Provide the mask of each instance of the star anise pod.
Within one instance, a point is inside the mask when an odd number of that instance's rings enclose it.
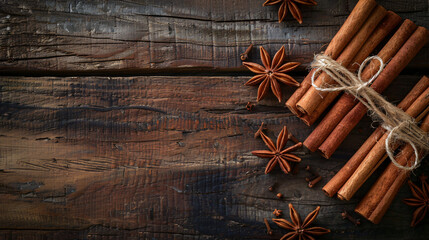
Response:
[[[423,220],[428,210],[429,202],[429,186],[426,181],[427,177],[423,175],[419,178],[421,179],[422,185],[421,189],[416,186],[415,184],[408,180],[408,184],[414,197],[415,198],[408,198],[403,200],[405,204],[410,205],[408,206],[418,207],[413,214],[413,218],[411,224],[412,227],[416,226],[417,224]]]
[[[262,132],[268,129],[266,128],[268,127],[266,127],[264,122],[262,122],[258,130],[255,132],[254,137],[256,140],[259,136],[260,138],[261,132]]]
[[[278,3],[282,2],[278,12],[279,23],[283,21],[287,14],[288,10],[290,11],[292,15],[301,25],[302,21],[302,18],[301,11],[298,7],[296,3],[313,6],[311,5],[317,5],[317,2],[313,0],[268,0],[262,5],[265,6],[274,5]]]
[[[277,225],[281,227],[292,231],[284,235],[280,240],[291,240],[297,238],[300,240],[312,240],[316,239],[312,236],[317,236],[329,233],[331,230],[321,227],[308,227],[316,218],[320,209],[320,205],[306,217],[301,224],[301,218],[297,212],[294,208],[292,204],[289,203],[290,215],[292,222],[290,222],[284,219],[272,219]]]
[[[266,174],[272,171],[278,163],[283,172],[288,173],[291,171],[291,167],[288,161],[296,162],[300,162],[301,158],[289,153],[293,151],[302,146],[302,143],[300,142],[292,146],[282,150],[285,146],[288,139],[288,133],[287,128],[288,127],[284,126],[277,139],[276,145],[274,145],[273,141],[269,138],[261,131],[260,134],[261,137],[270,150],[262,150],[252,151],[252,154],[264,158],[271,158],[266,167],[265,172]]]
[[[301,64],[297,62],[291,62],[281,65],[285,58],[285,53],[284,46],[276,53],[272,61],[267,51],[261,46],[260,49],[260,55],[262,62],[264,66],[255,63],[249,62],[243,62],[243,65],[247,67],[251,71],[257,74],[244,84],[252,86],[260,83],[258,90],[257,102],[259,101],[267,94],[270,87],[280,103],[282,95],[280,86],[279,81],[287,85],[299,87],[301,85],[297,81],[290,76],[284,73],[291,71]]]

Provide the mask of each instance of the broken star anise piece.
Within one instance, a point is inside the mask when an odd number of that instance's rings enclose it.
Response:
[[[269,138],[261,131],[260,134],[261,137],[270,150],[262,150],[252,151],[252,154],[262,158],[271,158],[266,167],[265,172],[266,174],[272,171],[278,163],[283,172],[287,174],[291,171],[291,167],[288,161],[295,162],[300,162],[301,158],[289,153],[293,151],[302,146],[302,143],[300,142],[292,146],[282,150],[285,146],[288,139],[288,133],[287,128],[285,125],[282,130],[278,136],[276,145],[274,145],[273,141]]]
[[[280,240],[291,240],[295,239],[304,240],[315,240],[314,236],[317,236],[329,233],[331,230],[321,227],[308,227],[316,218],[320,209],[320,205],[306,217],[301,224],[301,218],[297,212],[294,208],[292,204],[289,203],[290,215],[292,222],[290,222],[284,219],[272,219],[277,225],[281,227],[292,231],[284,235]]]
[[[282,210],[276,209],[273,211],[273,213],[276,217],[280,217],[282,214]]]
[[[302,18],[301,11],[298,7],[296,3],[313,6],[311,5],[317,5],[317,2],[313,0],[268,0],[262,5],[265,6],[274,5],[278,3],[282,2],[278,12],[279,23],[283,21],[287,14],[288,10],[290,11],[292,15],[301,25],[302,21]]]
[[[421,189],[416,186],[415,184],[410,181],[408,181],[409,186],[414,197],[415,198],[408,198],[403,200],[405,204],[410,205],[408,206],[418,207],[413,214],[413,218],[411,224],[412,227],[416,226],[417,224],[423,220],[428,210],[429,202],[429,186],[426,181],[427,177],[423,175],[419,178],[421,179],[422,185]]]
[[[267,51],[261,46],[260,49],[260,55],[262,62],[264,66],[255,63],[249,62],[243,62],[243,65],[247,67],[251,71],[257,74],[253,77],[247,82],[244,84],[251,86],[255,85],[260,84],[258,90],[257,101],[260,101],[267,94],[270,87],[271,87],[272,91],[279,101],[281,102],[282,95],[280,86],[279,81],[287,85],[299,87],[301,85],[297,81],[290,76],[284,73],[291,71],[301,64],[298,62],[291,62],[281,65],[285,58],[285,53],[284,46],[276,53],[272,61]]]

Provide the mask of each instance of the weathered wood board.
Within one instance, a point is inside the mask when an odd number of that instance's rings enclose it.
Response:
[[[252,138],[262,121],[268,124],[268,135],[274,139],[285,124],[299,140],[304,140],[313,128],[305,125],[271,95],[257,104],[252,112],[245,109],[248,101],[255,103],[257,87],[242,86],[252,74],[241,66],[239,56],[250,43],[264,47],[272,54],[285,44],[289,61],[300,61],[304,64],[291,75],[301,82],[314,53],[323,49],[349,14],[356,1],[320,1],[316,7],[303,7],[304,24],[300,25],[289,16],[285,23],[277,23],[278,6],[262,7],[263,0],[205,1],[117,1],[83,1],[59,0],[21,1],[5,0],[0,3],[0,88],[0,239],[278,239],[287,232],[271,224],[275,234],[266,236],[263,218],[271,218],[274,208],[283,209],[287,218],[287,205],[292,202],[302,217],[319,205],[323,207],[315,224],[332,229],[332,233],[319,239],[426,239],[429,234],[428,219],[416,228],[409,228],[413,210],[400,201],[412,195],[407,188],[403,187],[380,225],[364,222],[358,227],[341,218],[340,213],[345,209],[351,212],[382,170],[376,172],[349,203],[326,197],[320,189],[342,166],[372,131],[370,119],[365,117],[329,161],[303,148],[296,152],[303,160],[296,175],[285,175],[278,169],[267,175],[263,171],[268,160],[254,157],[250,151],[265,148],[262,140]],[[429,69],[429,51],[427,45],[386,92],[387,99],[397,103]],[[429,27],[428,2],[420,0],[402,1],[380,1],[380,5],[425,27]],[[323,176],[323,181],[313,189],[308,188],[304,179],[307,175],[303,168],[308,164]],[[415,175],[429,171],[429,165],[426,159]],[[291,95],[295,88],[283,86],[284,99]],[[259,54],[255,47],[249,60],[258,62]],[[275,193],[269,192],[268,185],[277,184]],[[274,195],[279,191],[286,197],[279,201]]]
[[[226,72],[245,71],[238,56],[252,43],[256,46],[265,46],[272,55],[283,44],[290,56],[288,60],[303,62],[302,71],[311,61],[314,53],[320,52],[338,30],[357,1],[320,1],[316,7],[303,7],[304,22],[300,25],[290,16],[281,25],[277,21],[277,12],[278,6],[262,7],[263,1],[258,0],[212,1],[77,1],[62,0],[21,1],[7,0],[0,5],[0,71],[17,74],[22,72],[44,74],[48,72],[58,74],[101,71],[108,73],[140,73],[194,71]],[[429,28],[428,2],[423,0],[378,2],[387,9],[394,11],[404,18],[409,18],[419,24]],[[429,59],[426,46],[424,53],[420,55],[410,64],[410,68],[428,69]],[[256,48],[251,52],[254,60],[259,54]]]
[[[250,112],[245,109],[246,102],[255,100],[256,88],[241,86],[249,77],[153,77],[1,77],[2,101],[0,116],[0,203],[0,228],[4,238],[17,235],[27,239],[37,239],[42,236],[97,239],[148,238],[164,239],[169,238],[187,239],[204,238],[245,238],[256,239],[267,238],[262,221],[264,217],[271,218],[273,208],[287,209],[287,204],[292,202],[303,216],[319,204],[322,208],[317,224],[331,228],[333,233],[321,239],[354,239],[401,238],[407,236],[417,239],[428,234],[428,228],[420,227],[410,231],[408,226],[412,210],[399,200],[410,193],[405,187],[380,226],[365,222],[357,228],[340,217],[342,209],[352,210],[365,191],[360,191],[352,201],[344,202],[326,197],[321,191],[321,187],[370,134],[369,119],[362,122],[330,161],[301,149],[296,153],[304,159],[296,176],[286,176],[280,170],[266,176],[263,171],[267,160],[252,156],[249,151],[266,148],[261,140],[252,137],[262,120],[268,124],[270,137],[274,138],[285,123],[298,139],[302,140],[312,131],[271,97],[262,101]],[[419,78],[415,76],[403,76],[393,83],[399,88],[388,88],[388,97],[393,101],[398,101]],[[324,176],[323,182],[313,189],[306,187],[304,166],[309,164]],[[276,182],[278,191],[286,196],[280,201],[266,188]],[[280,237],[283,231],[276,228],[275,237]],[[291,93],[290,89],[285,89],[285,96]],[[429,168],[425,162],[421,170]]]

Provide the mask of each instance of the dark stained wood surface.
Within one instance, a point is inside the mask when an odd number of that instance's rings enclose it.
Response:
[[[285,175],[277,169],[271,174],[264,174],[266,160],[251,155],[251,150],[266,149],[261,139],[252,138],[262,121],[268,124],[268,135],[275,139],[284,124],[299,140],[304,140],[312,128],[306,126],[271,95],[262,101],[250,112],[245,109],[247,101],[255,102],[257,88],[243,86],[250,74],[240,67],[239,55],[251,43],[265,46],[271,54],[286,42],[290,60],[307,61],[331,38],[354,5],[354,1],[321,1],[316,8],[304,8],[304,22],[301,27],[289,17],[287,23],[277,24],[277,7],[261,7],[262,1],[106,1],[95,3],[88,1],[7,1],[0,3],[1,24],[0,47],[2,76],[0,84],[0,239],[278,239],[287,232],[271,223],[275,236],[266,236],[263,218],[272,218],[273,208],[283,209],[288,219],[287,206],[292,202],[302,217],[320,205],[322,210],[315,224],[332,229],[332,233],[319,239],[426,239],[429,233],[428,219],[414,229],[409,227],[413,210],[400,200],[411,195],[407,187],[403,187],[380,225],[375,225],[365,220],[357,227],[340,217],[340,212],[345,209],[351,212],[382,170],[377,171],[350,202],[327,198],[320,189],[352,155],[371,132],[369,117],[360,123],[329,161],[303,148],[296,152],[303,160],[296,175]],[[387,99],[397,103],[427,71],[428,51],[426,47],[386,92]],[[423,25],[428,25],[428,2],[413,0],[410,4],[403,1],[378,1],[381,5]],[[306,186],[304,168],[308,164],[323,176],[323,180],[312,190]],[[429,165],[426,159],[415,175],[429,171]],[[294,88],[283,86],[284,99],[291,95]],[[300,82],[304,77],[303,67],[294,77]],[[274,194],[266,189],[275,182],[278,186]],[[274,195],[279,191],[286,196],[280,201]],[[257,61],[258,55],[255,48],[251,60]],[[194,71],[171,76],[186,69]],[[85,76],[86,72],[97,76]],[[148,76],[136,76],[143,72]]]
[[[3,235],[33,236],[34,230],[40,236],[58,236],[59,230],[73,238],[92,238],[114,236],[120,240],[123,236],[149,238],[266,238],[262,218],[271,217],[273,208],[287,209],[287,204],[292,201],[303,216],[318,205],[323,206],[317,224],[332,228],[333,233],[322,239],[357,239],[363,236],[368,239],[409,234],[408,224],[411,217],[411,210],[397,199],[381,225],[374,225],[365,221],[362,226],[356,227],[341,219],[340,212],[344,209],[352,210],[365,191],[361,191],[350,203],[326,197],[321,191],[321,187],[365,139],[370,132],[368,118],[360,124],[330,161],[302,149],[296,152],[304,159],[296,176],[287,176],[279,171],[266,175],[262,172],[267,161],[249,154],[251,150],[266,148],[261,140],[252,137],[262,120],[269,125],[268,135],[274,138],[285,123],[298,139],[302,140],[312,131],[277,103],[273,97],[263,101],[250,113],[245,108],[246,102],[254,100],[256,88],[241,86],[249,77],[7,77],[2,78],[2,102],[0,128],[1,174],[0,223]],[[409,89],[419,78],[415,76],[402,76],[388,92],[393,102],[402,98],[405,92],[398,89]],[[323,182],[313,189],[306,187],[304,166],[308,164],[324,176]],[[277,190],[286,196],[280,201],[266,188],[273,183],[279,184]],[[428,233],[426,227],[413,229],[413,240]],[[400,198],[410,195],[406,188],[401,191]],[[276,229],[277,236],[283,231]]]
[[[258,0],[212,1],[135,1],[76,1],[62,0],[22,1],[6,0],[1,4],[0,19],[0,71],[18,73],[26,72],[44,74],[51,72],[58,74],[96,71],[129,73],[147,73],[191,71],[197,72],[206,71],[245,71],[238,56],[252,43],[256,46],[264,46],[272,54],[284,44],[291,60],[306,63],[301,70],[311,61],[314,53],[319,52],[330,41],[354,6],[356,1],[320,1],[316,7],[302,6],[304,19],[300,26],[290,15],[285,22],[278,24],[277,19],[278,6],[262,7],[263,1]],[[420,0],[398,1],[379,1],[385,8],[396,12],[403,18],[409,18],[419,24],[429,28],[428,1]],[[421,54],[411,63],[410,67],[425,69],[429,67],[429,58],[425,47],[426,54]],[[255,47],[251,54],[256,58],[259,54]]]

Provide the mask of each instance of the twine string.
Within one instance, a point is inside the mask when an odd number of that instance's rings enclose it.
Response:
[[[408,170],[410,171],[415,169],[418,168],[421,160],[419,157],[418,150],[413,142],[412,143],[409,139],[405,139],[402,141],[405,141],[409,143],[412,147],[414,151],[415,157],[416,160],[412,166],[404,166],[399,164],[396,160],[392,152],[387,150],[390,145],[392,141],[392,137],[395,133],[395,131],[397,131],[402,127],[406,127],[406,124],[411,124],[408,122],[404,122],[390,130],[390,132],[387,137],[385,141],[386,151],[393,164],[397,167],[404,170]]]
[[[340,91],[346,91],[351,94],[363,104],[367,107],[374,121],[382,123],[382,127],[386,129],[389,133],[385,141],[385,146],[387,154],[394,165],[399,168],[405,170],[415,170],[420,164],[421,160],[418,153],[418,148],[425,150],[429,150],[429,138],[427,134],[418,127],[414,119],[403,111],[386,100],[370,86],[383,70],[384,66],[383,60],[377,56],[369,57],[360,65],[357,76],[331,58],[322,54],[315,55],[312,67],[316,69],[313,74],[311,80],[312,86],[319,91],[325,92]],[[402,166],[395,160],[392,145],[400,141],[408,143],[413,147],[416,157],[413,166]],[[377,72],[367,81],[362,80],[362,73],[366,65],[372,60],[379,61],[380,66]],[[324,82],[318,86],[315,83],[316,74],[322,71],[325,72],[331,79],[335,81],[336,85],[330,85]]]

